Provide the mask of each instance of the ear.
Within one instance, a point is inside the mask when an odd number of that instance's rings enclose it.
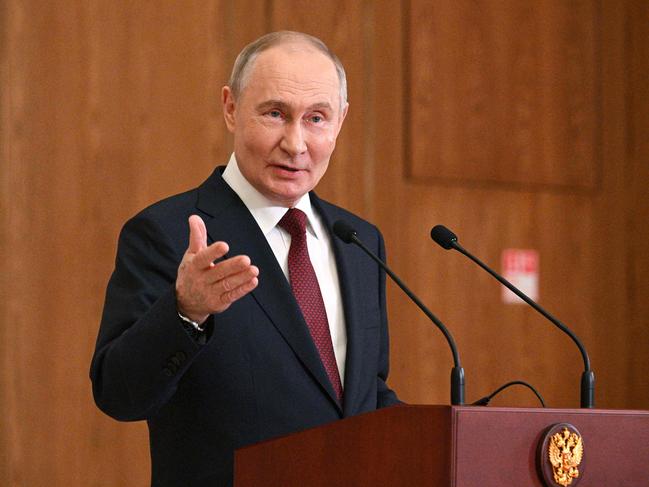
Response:
[[[231,88],[228,86],[224,86],[222,89],[222,100],[223,112],[226,125],[227,129],[232,133],[234,133],[235,125],[235,121],[236,103]]]

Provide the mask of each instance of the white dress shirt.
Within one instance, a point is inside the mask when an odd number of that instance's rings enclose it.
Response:
[[[343,308],[336,262],[330,237],[320,216],[313,210],[308,192],[298,202],[295,206],[307,215],[307,245],[309,254],[321,291],[327,316],[335,356],[342,383],[344,388],[345,367],[347,340]],[[233,153],[222,176],[225,181],[241,199],[250,212],[265,236],[275,256],[287,279],[289,279],[288,256],[291,240],[291,235],[277,224],[288,210],[288,208],[274,204],[249,183],[240,171]],[[263,273],[260,273],[259,280],[263,279]]]

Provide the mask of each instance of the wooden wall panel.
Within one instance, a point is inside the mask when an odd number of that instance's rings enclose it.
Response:
[[[421,180],[442,179],[466,181],[493,181],[539,185],[564,185],[592,188],[597,181],[599,161],[599,98],[597,78],[600,51],[596,34],[600,27],[597,4],[594,0],[567,3],[560,0],[547,2],[491,1],[440,1],[412,0],[405,33],[407,49],[405,70],[410,82],[408,86],[406,155],[408,175]]]
[[[146,425],[113,422],[94,407],[87,375],[108,277],[112,269],[117,235],[125,219],[150,202],[197,184],[228,157],[231,145],[221,117],[220,89],[241,46],[267,31],[286,28],[306,31],[322,37],[339,55],[349,72],[350,111],[327,174],[318,193],[375,221],[384,231],[391,265],[455,333],[467,374],[467,400],[474,400],[509,379],[524,378],[538,387],[552,406],[577,406],[580,357],[567,338],[525,307],[501,305],[499,285],[458,254],[441,250],[427,237],[431,225],[442,222],[457,231],[464,245],[497,268],[503,247],[536,248],[541,256],[541,303],[576,330],[589,348],[597,378],[597,400],[600,407],[648,408],[649,274],[649,176],[646,128],[649,123],[647,5],[642,0],[557,2],[476,2],[473,12],[462,2],[327,2],[269,1],[113,2],[69,0],[55,3],[0,0],[0,321],[0,485],[15,487],[79,485],[149,485],[149,465]],[[388,285],[392,343],[392,384],[406,402],[447,403],[451,357],[442,338],[395,286]],[[526,390],[511,390],[493,403],[500,405],[536,405]],[[445,64],[428,71],[415,55],[420,51],[441,54]],[[452,173],[474,162],[478,183]],[[442,151],[456,156],[411,160],[408,156]],[[454,39],[463,56],[454,58],[447,39]],[[511,140],[499,141],[495,129],[513,133]],[[459,73],[468,73],[458,87],[448,80]],[[434,143],[448,132],[451,148]],[[523,40],[513,26],[536,34]],[[416,91],[426,83],[438,92]],[[433,4],[431,14],[416,9]]]
[[[435,122],[446,130],[447,118],[438,115],[428,118],[429,123],[409,124],[410,110],[403,110],[403,117],[378,118],[376,140],[379,174],[376,184],[376,214],[386,235],[393,264],[447,325],[451,327],[458,341],[467,373],[467,398],[472,401],[510,379],[523,378],[539,387],[551,406],[577,406],[581,358],[569,339],[526,307],[501,304],[498,284],[458,254],[445,252],[428,240],[428,230],[438,222],[454,228],[467,247],[497,268],[502,249],[512,247],[537,249],[541,257],[540,282],[542,304],[571,326],[588,346],[598,380],[597,397],[600,407],[647,407],[646,398],[631,397],[629,382],[618,375],[630,373],[629,354],[632,350],[630,328],[641,326],[628,310],[629,303],[639,301],[628,273],[628,249],[611,252],[610,241],[629,234],[626,222],[630,209],[625,201],[630,179],[625,178],[625,120],[628,105],[625,99],[625,11],[610,2],[578,4],[585,10],[569,19],[578,24],[574,32],[593,31],[592,21],[602,15],[596,30],[601,39],[600,68],[592,75],[600,81],[591,81],[588,69],[572,75],[582,77],[585,84],[602,90],[600,101],[592,98],[583,105],[591,128],[596,127],[600,153],[582,159],[588,165],[601,157],[601,179],[587,191],[581,191],[577,176],[589,168],[582,165],[576,173],[571,154],[559,151],[553,160],[545,159],[537,141],[530,139],[525,149],[535,156],[536,185],[503,185],[500,179],[485,175],[482,182],[404,177],[411,161],[400,152],[403,143],[438,151],[434,136],[423,132]],[[391,289],[393,353],[393,380],[405,400],[436,403],[448,401],[448,385],[451,361],[443,339],[397,290]],[[394,114],[403,106],[440,109],[422,95],[418,97],[408,74],[422,67],[408,61],[414,57],[407,32],[403,36],[404,16],[426,23],[424,15],[398,6],[376,10],[375,43],[383,46],[374,63],[376,84],[375,109]],[[500,23],[496,14],[513,15],[518,7],[513,11],[488,12],[488,21],[477,15],[462,20],[462,33]],[[551,39],[552,47],[545,46],[548,36],[540,37],[538,50],[552,49],[562,60],[571,55],[571,39]],[[464,135],[471,125],[468,115],[456,120],[459,131],[448,140],[460,150],[474,142]],[[519,162],[515,154],[486,153],[487,168],[515,167]],[[536,400],[524,390],[506,393],[496,404],[534,405]],[[561,167],[564,189],[544,184],[543,174],[556,174]],[[543,83],[546,96],[565,96],[565,86]],[[430,160],[430,174],[446,171],[444,158]],[[436,83],[443,83],[449,73],[435,68],[429,72]],[[553,131],[571,121],[567,113],[558,112]],[[461,104],[467,101],[452,91],[447,104]],[[482,69],[481,58],[463,68],[466,72]],[[401,85],[394,75],[394,66],[405,66]],[[502,80],[496,72],[486,80],[486,88]],[[503,93],[508,104],[515,103],[517,93]],[[562,9],[557,3],[538,3],[537,7]],[[429,40],[439,38],[434,26],[429,25]],[[486,114],[484,119],[491,123],[500,120],[496,114]],[[497,48],[493,47],[487,56],[497,58]],[[404,137],[395,136],[397,126],[404,130]],[[447,4],[435,1],[433,9]],[[558,62],[556,68],[570,68]],[[390,38],[390,47],[381,42]]]
[[[628,115],[626,101],[628,82],[625,72],[628,41],[625,32],[628,15],[624,8],[616,8],[617,2],[606,2],[603,9],[602,38],[603,53],[602,72],[608,74],[603,81],[602,134],[602,154],[603,174],[601,190],[593,199],[592,210],[595,218],[587,238],[583,239],[583,246],[591,251],[589,286],[581,291],[591,303],[593,319],[592,324],[593,333],[590,349],[597,368],[598,392],[601,406],[608,404],[619,407],[647,407],[646,398],[636,402],[631,398],[629,382],[620,380],[620,371],[627,373],[627,363],[632,337],[629,332],[632,323],[629,308],[628,270],[625,262],[629,256],[627,248],[621,247],[618,252],[612,251],[610,243],[628,234],[625,222],[628,209],[624,196],[628,189],[625,179],[626,163],[619,163],[625,160],[628,147],[626,119]],[[616,329],[625,330],[615,334]]]
[[[0,263],[4,268],[0,275],[0,481],[8,484],[11,477],[12,450],[11,446],[16,436],[16,427],[6,420],[14,384],[13,377],[9,370],[9,329],[7,319],[9,315],[9,287],[12,281],[13,274],[5,267],[9,261],[10,239],[8,205],[11,199],[11,183],[5,175],[8,170],[11,152],[7,134],[7,128],[10,123],[10,110],[8,104],[10,96],[9,89],[9,74],[8,69],[10,53],[13,46],[10,40],[7,18],[8,10],[4,3],[0,1]]]
[[[99,412],[92,401],[88,372],[108,277],[112,269],[118,232],[125,220],[146,205],[162,197],[192,187],[207,177],[216,164],[226,162],[230,149],[221,114],[220,87],[227,81],[234,51],[263,32],[263,8],[245,12],[248,23],[233,30],[223,11],[243,19],[243,2],[182,2],[175,3],[70,1],[57,3],[3,1],[2,110],[2,212],[1,250],[3,263],[1,346],[3,368],[0,373],[1,449],[0,484],[9,486],[68,485],[149,485],[148,435],[145,423],[117,423]]]
[[[629,405],[634,405],[649,395],[649,376],[646,371],[649,370],[649,349],[649,259],[647,252],[649,237],[649,159],[649,138],[646,133],[649,126],[649,30],[649,3],[641,0],[631,1],[628,10],[629,25],[627,33],[629,45],[628,56],[629,88],[628,106],[630,110],[629,117],[629,134],[628,169],[626,173],[626,183],[630,189],[626,193],[627,222],[628,228],[626,241],[622,244],[629,249],[627,264],[630,275],[627,288],[629,293],[629,325],[628,334],[631,338],[626,368],[629,372]]]

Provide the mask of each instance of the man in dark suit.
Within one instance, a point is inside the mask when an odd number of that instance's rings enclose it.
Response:
[[[151,205],[126,223],[120,235],[115,269],[108,286],[103,316],[91,369],[94,397],[99,407],[113,418],[126,421],[146,419],[150,430],[153,486],[231,486],[234,448],[398,403],[396,396],[387,386],[388,346],[384,274],[355,247],[345,245],[331,235],[332,222],[343,218],[355,228],[363,241],[378,255],[384,256],[383,239],[375,227],[344,210],[319,199],[312,190],[324,174],[347,110],[345,73],[339,61],[320,40],[294,31],[265,35],[245,48],[237,59],[229,85],[223,88],[223,108],[227,127],[234,134],[234,152],[226,168],[219,168],[198,188]]]

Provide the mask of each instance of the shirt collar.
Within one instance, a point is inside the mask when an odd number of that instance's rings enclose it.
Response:
[[[244,177],[239,168],[233,152],[222,176],[223,180],[231,187],[243,202],[250,212],[265,236],[269,234],[277,225],[288,209],[274,203],[262,194]],[[320,240],[323,236],[324,229],[311,204],[309,192],[300,198],[295,206],[307,215],[307,231]]]

